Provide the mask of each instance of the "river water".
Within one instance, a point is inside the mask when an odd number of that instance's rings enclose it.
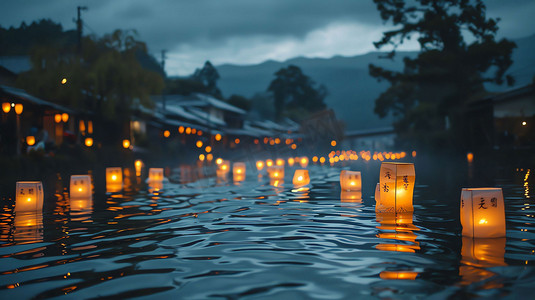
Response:
[[[414,193],[414,213],[403,217],[403,224],[390,223],[386,217],[376,214],[374,195],[380,162],[354,163],[343,168],[362,171],[363,183],[362,199],[341,193],[339,183],[340,167],[309,165],[311,183],[307,189],[297,189],[291,183],[294,168],[286,167],[285,181],[274,186],[265,175],[260,178],[250,165],[244,182],[233,182],[231,173],[227,180],[202,175],[188,181],[183,168],[171,169],[171,181],[156,192],[140,180],[127,181],[124,192],[114,194],[96,193],[91,200],[73,200],[68,198],[66,182],[59,174],[55,186],[43,186],[48,192],[42,212],[14,213],[15,200],[2,201],[0,220],[0,299],[40,298],[64,296],[68,298],[127,297],[206,299],[260,299],[264,298],[291,299],[309,298],[320,299],[388,298],[419,299],[433,296],[439,299],[484,296],[517,298],[531,296],[535,275],[534,263],[535,243],[535,209],[532,198],[534,180],[530,169],[507,167],[490,172],[447,166],[438,162],[433,166],[416,164],[416,185]],[[507,237],[502,239],[478,240],[461,237],[459,218],[460,188],[471,185],[490,184],[503,189],[506,209]],[[94,172],[94,181],[105,176]]]

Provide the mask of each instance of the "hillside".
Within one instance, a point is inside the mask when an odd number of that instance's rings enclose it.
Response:
[[[299,57],[282,62],[270,61],[255,65],[241,66],[228,64],[216,66],[221,77],[218,84],[225,97],[235,94],[239,94],[249,97],[256,93],[265,91],[273,78],[273,74],[281,68],[291,64],[297,65],[309,76],[318,83],[324,84],[328,88],[329,94],[325,101],[329,107],[333,108],[338,118],[344,121],[347,129],[364,129],[389,126],[392,119],[381,119],[373,113],[374,102],[378,95],[388,87],[388,82],[378,82],[368,74],[368,64],[373,63],[394,70],[402,70],[402,57],[409,56],[415,56],[416,52],[399,52],[396,56],[395,60],[381,59],[382,53],[374,52],[368,54],[351,57],[336,56],[329,59]],[[520,86],[530,83],[535,73],[535,35],[515,40],[518,46],[513,55],[514,63],[509,72],[517,79],[515,86]],[[512,88],[505,86],[487,86],[490,91],[502,91]]]

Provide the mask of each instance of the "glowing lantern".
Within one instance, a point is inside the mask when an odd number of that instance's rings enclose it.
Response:
[[[325,157],[320,157],[319,162],[322,164],[324,164],[326,160]]]
[[[317,163],[318,161],[318,157],[317,156],[313,156],[312,160],[314,162],[312,163]]]
[[[84,133],[86,129],[85,124],[86,123],[82,120],[80,120],[79,123],[79,128],[80,132]]]
[[[273,165],[273,161],[271,159],[267,159],[269,160],[266,160],[266,166],[268,167],[272,167]]]
[[[61,121],[61,114],[55,114],[54,118],[55,122],[56,123],[60,123]]]
[[[191,131],[191,134],[196,134],[197,133],[197,129],[193,128]]]
[[[302,168],[306,168],[308,165],[309,161],[308,157],[301,157],[299,161],[300,165]]]
[[[11,109],[11,104],[7,102],[3,102],[5,103],[2,103],[2,109],[4,112],[5,113],[9,113],[9,112]]]
[[[331,141],[331,146],[334,147],[337,145],[337,142],[334,140]]]
[[[89,134],[92,134],[93,132],[93,125],[92,121],[88,121],[87,124],[87,130]]]
[[[474,158],[474,157],[473,153],[469,152],[466,157],[467,157],[467,161],[468,163],[472,163]]]
[[[289,157],[291,158],[288,158],[288,164],[291,168],[295,163],[295,159],[293,157]]]
[[[205,155],[204,154],[200,154],[199,157],[199,159],[201,162],[205,160]]]
[[[234,140],[235,144],[239,144],[240,143],[240,139],[238,138],[237,138]]]
[[[35,144],[35,137],[33,136],[28,136],[27,135],[26,140],[27,145],[32,146]]]
[[[268,176],[269,174],[270,179],[275,180],[280,180],[284,179],[284,167],[282,166],[273,166],[267,168]]]
[[[302,186],[306,185],[310,183],[310,179],[309,175],[308,170],[299,169],[295,171],[293,179],[293,184],[296,186]]]
[[[16,106],[14,107],[15,109],[16,114],[18,115],[22,114],[23,110],[23,105],[19,103],[14,105]]]
[[[127,149],[128,148],[130,147],[130,141],[128,139],[124,139],[122,143],[123,144],[123,148]]]
[[[171,133],[170,132],[169,130],[165,130],[163,134],[165,138],[169,138]]]
[[[15,212],[22,211],[41,211],[43,206],[43,202],[44,194],[43,189],[42,182],[38,181],[20,181],[16,183],[16,195]]]
[[[222,137],[222,135],[220,134],[216,134],[215,137],[216,142],[217,141],[221,141]]]
[[[203,146],[203,142],[199,140],[196,142],[196,147],[201,148]]]
[[[69,117],[70,116],[66,113],[63,113],[61,116],[62,121],[65,123],[68,121]]]
[[[341,189],[345,191],[360,191],[362,188],[361,177],[361,173],[357,171],[352,171],[342,170],[340,174],[340,181]]]
[[[506,236],[505,218],[503,194],[501,188],[463,188],[461,195],[461,204],[460,217],[462,228],[462,235],[465,236],[479,238],[489,238],[502,237]]]
[[[89,137],[85,139],[85,144],[87,147],[91,147],[93,144],[93,139]]]
[[[260,160],[256,162],[256,167],[258,171],[259,171],[263,170],[264,166],[264,162]]]
[[[210,153],[212,151],[212,147],[210,146],[206,146],[205,148],[205,152]]]
[[[118,167],[109,167],[111,168],[106,168],[106,188],[108,193],[120,192],[122,190],[123,186],[123,179],[122,168]]]
[[[164,173],[163,168],[149,168],[149,176],[148,178],[149,182],[152,181],[163,181],[164,179]]]
[[[384,162],[381,164],[380,175],[380,195],[379,199],[376,199],[376,212],[409,212],[413,211],[413,192],[415,180],[415,175],[414,164],[410,163],[400,163]]]
[[[233,173],[234,177],[239,176],[243,176],[244,178],[246,171],[246,167],[245,163],[241,162],[235,162],[233,165]]]
[[[209,163],[210,162],[213,160],[213,154],[210,153],[206,155],[206,159]]]
[[[164,182],[160,181],[149,180],[148,185],[148,189],[149,193],[153,194],[157,194],[159,192],[163,189],[163,183]]]
[[[222,160],[222,161],[219,165],[218,170],[222,170],[220,171],[227,173],[230,171],[230,162],[227,160]]]
[[[89,175],[72,175],[70,179],[70,199],[79,198],[91,199],[92,195],[91,178]]]
[[[134,166],[135,164],[135,169],[136,175],[137,177],[141,176],[141,172],[142,170],[143,164],[142,160],[138,160],[140,159],[136,160]]]
[[[178,132],[181,134],[184,133],[185,128],[183,127],[185,126],[181,126],[178,128]]]
[[[277,166],[284,166],[285,164],[285,160],[280,158],[276,159],[276,162],[275,162]]]
[[[362,192],[360,191],[346,191],[342,190],[340,196],[341,202],[355,202],[359,203],[362,202]]]

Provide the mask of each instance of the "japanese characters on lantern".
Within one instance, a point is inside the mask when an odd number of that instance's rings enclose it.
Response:
[[[381,163],[379,188],[380,196],[378,200],[376,197],[376,212],[413,212],[413,194],[415,179],[415,175],[414,164],[410,163],[400,163],[385,162]]]
[[[462,235],[465,236],[479,238],[488,238],[505,237],[506,233],[505,218],[505,213],[503,195],[501,188],[463,188],[461,194],[460,217],[462,228]]]
[[[20,181],[16,183],[16,195],[15,212],[24,211],[42,211],[44,194],[43,189],[42,182],[38,181]]]

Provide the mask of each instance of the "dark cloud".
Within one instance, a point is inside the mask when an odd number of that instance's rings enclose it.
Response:
[[[248,47],[258,52],[260,57],[283,58],[287,55],[334,55],[343,42],[358,39],[362,40],[355,52],[369,51],[372,40],[380,40],[381,32],[385,27],[372,0],[180,0],[161,0],[157,1],[137,0],[94,0],[90,1],[70,0],[27,0],[23,1],[0,1],[0,9],[3,13],[0,23],[3,27],[17,26],[23,21],[29,23],[34,20],[49,18],[57,22],[61,22],[66,29],[73,29],[75,25],[73,21],[76,15],[76,6],[81,5],[89,6],[89,10],[82,12],[85,24],[84,33],[102,35],[117,29],[136,29],[141,40],[147,42],[150,50],[154,52],[164,49],[174,52],[176,57],[188,57],[197,64],[197,60],[210,59],[217,62],[217,57],[194,57],[194,52],[200,52],[204,55],[216,55],[225,52],[227,62],[233,53],[243,53],[242,49],[227,49],[223,47]],[[500,17],[500,36],[514,38],[530,35],[535,32],[535,0],[487,0],[487,14],[492,17]],[[351,35],[339,38],[338,44],[329,37],[330,48],[318,42],[322,31],[335,32],[333,28],[343,28],[343,32]],[[348,29],[359,26],[367,31],[357,30],[352,31]],[[265,53],[260,54],[261,49],[271,47],[263,52],[272,52],[271,56]],[[299,41],[303,43],[302,49],[297,50]],[[246,55],[251,58],[255,53],[251,52]],[[321,49],[313,49],[309,47],[321,47]],[[284,55],[277,56],[281,51]]]

